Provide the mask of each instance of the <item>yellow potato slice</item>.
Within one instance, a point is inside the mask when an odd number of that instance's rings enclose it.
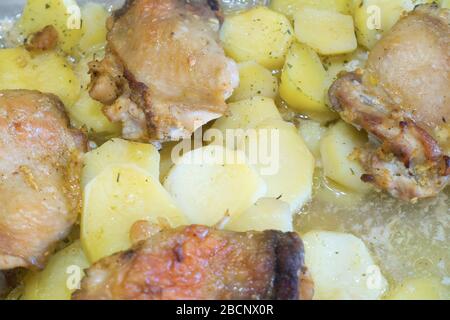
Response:
[[[98,148],[89,152],[84,155],[84,164],[82,176],[82,183],[84,187],[94,178],[107,168],[112,166],[129,164],[137,166],[145,171],[155,179],[159,179],[159,171],[160,155],[158,151],[153,145],[149,144],[128,141],[118,138],[113,138]]]
[[[41,271],[32,271],[24,278],[24,290],[21,299],[26,300],[70,300],[73,292],[79,288],[80,281],[84,275],[84,269],[88,267],[89,263],[82,249],[80,241],[78,240],[67,247],[59,251],[50,258],[46,267]]]
[[[170,196],[156,179],[147,172],[137,166],[123,165],[109,167],[104,170],[86,185],[83,195],[83,211],[81,219],[81,240],[85,253],[91,262],[95,262],[101,258],[122,250],[129,248],[131,244],[129,230],[136,221],[143,220],[158,223],[160,219],[165,219],[173,228],[187,223],[186,219],[174,203]]]
[[[12,49],[0,49],[0,89],[23,89],[38,90],[45,93],[52,93],[60,98],[66,107],[70,107],[78,98],[80,94],[80,85],[79,81],[71,67],[67,61],[53,52],[38,54],[32,56],[28,51],[22,48],[14,48]]]
[[[450,299],[450,290],[443,285],[439,279],[435,278],[417,278],[415,279],[409,279],[403,282],[390,293],[388,295],[385,299],[392,300],[439,300]]]
[[[321,300],[334,299],[332,300],[355,299],[368,300],[381,298],[388,286],[387,282],[372,258],[365,244],[358,238],[350,234],[324,231],[311,231],[302,236],[305,248],[305,263],[308,267],[314,282],[314,299]]]
[[[299,112],[307,114],[314,117],[319,114],[326,115],[335,115],[325,104],[325,96],[326,92],[325,83],[327,75],[319,57],[311,48],[303,44],[298,43],[294,43],[291,47],[287,56],[285,64],[282,71],[281,80],[279,90],[281,98],[286,101],[289,106]]]
[[[364,172],[360,164],[357,160],[353,159],[352,155],[356,148],[361,147],[367,142],[365,135],[357,131],[356,129],[342,121],[340,121],[328,129],[321,141],[320,148],[324,173],[326,177],[351,190],[357,192],[366,192],[371,189],[370,184],[362,182],[360,178]]]
[[[270,0],[270,8],[285,15],[290,19],[294,19],[294,15],[302,8],[306,6],[311,7],[318,9],[330,10],[344,14],[351,14],[353,6],[352,1],[354,0]]]
[[[316,159],[316,160],[320,160],[320,142],[325,133],[328,130],[318,122],[311,120],[301,120],[299,127],[299,133],[303,139],[306,145]]]
[[[226,17],[222,27],[220,37],[227,55],[239,62],[250,61],[254,61],[269,69],[277,69],[282,67],[286,53],[293,38],[293,29],[289,21],[285,16],[266,7],[256,7],[250,10],[230,16]]]
[[[229,222],[226,224],[225,229],[238,232],[256,231],[277,230],[285,232],[289,232],[293,231],[293,220],[289,205],[283,201],[270,198],[264,198],[259,200],[242,214],[231,217]]]
[[[240,78],[239,87],[234,90],[233,94],[228,101],[230,102],[234,102],[247,99],[256,96],[262,96],[274,99],[278,91],[278,80],[270,71],[253,61],[241,63],[238,65]]]
[[[289,204],[292,213],[296,213],[310,200],[312,191],[312,184],[315,160],[305,143],[298,133],[296,128],[292,124],[279,120],[268,119],[256,126],[256,130],[249,131],[238,148],[240,150],[245,151],[250,162],[254,164],[267,186],[267,190],[266,197],[275,198],[284,201]]]
[[[173,167],[174,163],[172,159],[172,152],[173,148],[180,142],[167,142],[162,145],[162,149],[160,151],[160,163],[159,167],[160,175],[159,175],[161,183],[163,183],[163,182],[167,176],[171,168]]]
[[[306,44],[322,55],[333,55],[346,53],[354,51],[357,47],[357,42],[354,30],[353,20],[352,16],[344,15],[334,11],[326,10],[320,10],[308,7],[303,7],[295,15],[295,35],[299,41]]]
[[[106,26],[106,20],[109,15],[104,6],[100,4],[96,3],[88,2],[83,6],[81,10],[82,20],[83,21],[81,31],[82,34],[79,43],[79,47],[82,52],[88,52],[94,47],[98,45],[102,44],[106,42],[106,35],[107,31]]]
[[[28,0],[26,5],[18,22],[18,28],[27,36],[41,30],[48,25],[53,25],[58,33],[58,46],[67,53],[71,53],[78,44],[81,37],[81,11],[75,0]]]
[[[267,193],[264,181],[258,175],[254,168],[249,164],[243,155],[218,145],[210,145],[186,153],[178,160],[165,180],[164,185],[180,209],[187,217],[191,223],[200,224],[211,226],[217,223],[227,215],[231,216],[242,213]]]

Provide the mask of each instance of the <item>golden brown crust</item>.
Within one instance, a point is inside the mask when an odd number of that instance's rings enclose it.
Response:
[[[25,47],[28,51],[39,50],[43,51],[52,50],[55,48],[58,42],[58,34],[56,30],[52,25],[48,25],[41,30],[31,35],[29,39],[25,42]]]
[[[73,299],[141,299],[145,300],[200,299],[286,299],[311,298],[311,281],[304,266],[303,255],[303,245],[297,234],[274,231],[240,233],[216,230],[205,226],[192,225],[175,229],[164,230],[129,250],[101,260],[88,269],[80,290],[74,293]],[[305,289],[299,289],[304,283]]]

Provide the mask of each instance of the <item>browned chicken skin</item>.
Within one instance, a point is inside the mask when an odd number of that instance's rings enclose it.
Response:
[[[418,6],[412,13],[402,19],[381,39],[370,53],[366,69],[344,74],[334,83],[329,92],[331,104],[344,120],[367,131],[377,141],[360,152],[360,160],[367,173],[362,176],[363,181],[369,182],[398,198],[411,201],[436,195],[446,186],[450,178],[450,159],[447,154],[450,114],[450,10],[441,9],[436,5]]]
[[[0,91],[0,259],[0,270],[18,267],[42,267],[54,244],[65,237],[76,220],[82,194],[79,189],[80,156],[84,143],[84,136],[78,131],[71,129],[62,104],[58,98],[49,94],[43,94],[36,91],[18,90]]]
[[[209,299],[310,299],[313,293],[312,284],[304,266],[303,245],[297,234],[274,231],[240,233],[227,231],[221,231],[203,226],[194,225],[175,229],[166,229],[144,241],[127,251],[119,253],[101,260],[88,269],[86,277],[82,280],[81,289],[74,293],[73,299],[140,299],[144,300]]]
[[[226,57],[218,42],[219,21],[210,6],[217,9],[214,1],[189,3],[184,0],[128,0],[122,9],[115,12],[108,22],[107,50],[105,58],[101,62],[95,61],[90,64],[92,78],[90,96],[106,105],[105,114],[113,121],[123,122],[123,137],[134,140],[157,141],[177,140],[189,137],[194,130],[204,124],[223,115],[227,108],[225,99],[230,96],[238,81],[238,72],[235,63]]]

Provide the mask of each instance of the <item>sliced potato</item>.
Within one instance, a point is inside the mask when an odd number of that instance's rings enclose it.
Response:
[[[243,155],[218,145],[210,145],[185,153],[176,163],[165,180],[164,185],[180,209],[188,218],[191,223],[209,225],[214,225],[227,215],[231,216],[242,213],[267,193],[264,181],[258,175],[256,171],[247,161]]]
[[[289,205],[283,201],[271,198],[264,198],[259,200],[242,214],[231,217],[229,222],[225,225],[225,229],[239,232],[254,231],[277,230],[285,232],[289,232],[293,231],[293,220]]]
[[[444,8],[450,9],[450,0],[441,0],[441,7]]]
[[[82,184],[85,186],[105,169],[112,166],[121,165],[134,165],[144,170],[155,179],[159,179],[159,171],[160,155],[158,151],[153,145],[149,144],[128,141],[118,138],[114,138],[105,143],[100,147],[89,152],[84,155],[84,165],[82,177]]]
[[[291,212],[295,213],[299,211],[306,202],[310,200],[312,189],[312,181],[314,169],[314,158],[310,152],[294,126],[281,120],[277,120],[269,119],[259,124],[254,131],[250,131],[248,135],[244,138],[239,149],[245,151],[250,162],[254,164],[267,185],[267,190],[266,197],[275,198],[287,202],[290,206]]]
[[[257,63],[252,61],[248,62],[241,63],[238,65],[239,71],[239,87],[235,89],[232,96],[230,97],[229,102],[233,102],[247,99],[256,96],[263,96],[271,98],[275,97],[278,91],[278,79],[268,70]]]
[[[290,19],[293,19],[296,12],[306,6],[318,9],[330,10],[344,14],[352,14],[352,0],[270,0],[270,8],[285,15]]]
[[[326,177],[348,188],[353,191],[360,192],[365,192],[371,189],[370,185],[361,181],[360,177],[364,172],[360,164],[357,160],[353,159],[352,155],[356,148],[363,146],[367,141],[365,135],[357,131],[356,129],[342,121],[340,121],[328,129],[328,130],[322,139],[320,144],[320,148],[324,172]]]
[[[84,269],[88,267],[89,263],[82,249],[80,241],[78,240],[51,256],[46,267],[41,271],[32,271],[24,278],[24,290],[21,299],[26,300],[70,300],[72,294],[79,286],[81,280],[84,275]]]
[[[58,33],[58,44],[62,50],[68,53],[72,52],[78,44],[82,34],[81,29],[81,11],[75,0],[28,0],[26,5],[18,22],[18,28],[27,36],[41,30],[46,26],[53,25]]]
[[[297,39],[301,42],[306,44],[322,55],[333,55],[347,53],[354,51],[357,47],[357,42],[354,30],[353,20],[352,16],[344,15],[334,11],[326,10],[320,10],[308,7],[304,7],[295,13],[295,34]]]
[[[160,180],[162,184],[163,182],[167,176],[171,168],[173,167],[174,163],[172,159],[172,153],[173,147],[177,145],[180,142],[168,142],[164,143],[161,150],[160,151],[160,164],[159,168],[160,174]]]
[[[450,290],[443,285],[439,279],[435,278],[417,278],[415,279],[409,279],[403,282],[390,293],[388,294],[387,299],[390,300],[437,300],[450,299]]]
[[[96,3],[88,2],[82,7],[81,12],[82,17],[81,38],[79,42],[79,47],[81,52],[85,52],[89,51],[94,47],[98,45],[102,44],[106,42],[106,35],[107,31],[106,26],[106,20],[109,15],[104,6],[100,4]]]
[[[130,228],[136,222],[142,220],[158,223],[160,219],[165,219],[173,228],[187,223],[186,219],[174,203],[170,196],[156,179],[147,172],[137,166],[122,165],[108,167],[88,183],[84,190],[83,198],[83,211],[81,219],[81,239],[84,250],[91,263],[119,251],[129,248],[131,244],[130,235]]]
[[[339,300],[344,299],[379,299],[387,289],[387,282],[374,262],[367,248],[360,239],[350,234],[324,231],[310,231],[302,237],[305,248],[305,263],[310,271],[314,282],[314,299],[320,300],[331,299]]]
[[[327,74],[318,55],[309,47],[303,44],[298,43],[294,43],[291,47],[287,56],[285,64],[282,71],[280,87],[279,88],[281,98],[285,100],[288,105],[295,110],[312,116],[320,114],[331,115],[335,115],[325,104],[325,83]]]
[[[22,48],[14,48],[12,49],[0,49],[0,89],[24,89],[37,90],[47,93],[52,93],[60,98],[66,107],[70,107],[78,98],[80,94],[80,85],[79,81],[71,67],[63,58],[52,52],[37,54],[32,56],[28,51]]]
[[[324,135],[327,129],[318,122],[311,120],[301,120],[299,127],[299,132],[305,143],[308,148],[317,160],[320,159],[320,140]]]
[[[224,133],[226,129],[243,129],[252,128],[262,121],[269,119],[282,119],[273,99],[260,96],[256,96],[251,98],[237,102],[230,103],[229,106],[228,114],[215,121],[212,128],[220,130]]]
[[[220,36],[225,50],[227,54],[238,62],[251,61],[255,61],[269,69],[277,69],[282,67],[286,53],[293,38],[293,29],[289,21],[285,16],[266,7],[256,7],[252,9],[235,15],[226,17],[222,27]]]

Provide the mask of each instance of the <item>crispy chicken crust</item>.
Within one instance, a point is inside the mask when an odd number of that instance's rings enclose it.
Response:
[[[310,299],[312,295],[312,281],[309,277],[304,265],[303,244],[297,234],[274,231],[240,233],[213,229],[205,226],[193,225],[190,226],[164,230],[128,250],[100,260],[87,270],[86,277],[82,280],[81,289],[73,293],[73,299],[137,299],[141,300],[214,299]]]
[[[93,61],[90,65],[91,79],[90,96],[106,105],[105,113],[111,120],[123,123],[123,137],[131,140],[152,141],[164,141],[188,138],[194,130],[206,123],[223,115],[227,109],[225,99],[229,97],[238,83],[238,73],[236,64],[225,56],[223,49],[219,46],[218,32],[219,22],[213,10],[218,8],[216,1],[190,2],[182,0],[128,0],[122,8],[114,13],[108,22],[107,50],[105,58],[101,61]]]
[[[81,195],[79,180],[81,168],[81,154],[85,147],[85,136],[77,130],[71,129],[62,104],[56,96],[35,91],[19,90],[0,91],[0,204],[0,269],[11,269],[17,267],[28,267],[42,268],[55,243],[65,237],[75,222],[80,209]]]
[[[450,10],[441,9],[436,5],[418,6],[412,13],[402,19],[379,41],[370,54],[366,70],[358,70],[354,72],[341,74],[329,90],[329,96],[332,106],[346,122],[366,131],[374,138],[370,145],[359,153],[359,159],[367,173],[361,177],[363,181],[370,183],[398,198],[410,201],[435,196],[448,184],[450,177],[450,158],[446,153],[445,146],[448,142],[438,139],[437,133],[443,130],[450,130],[446,120],[450,118]]]

